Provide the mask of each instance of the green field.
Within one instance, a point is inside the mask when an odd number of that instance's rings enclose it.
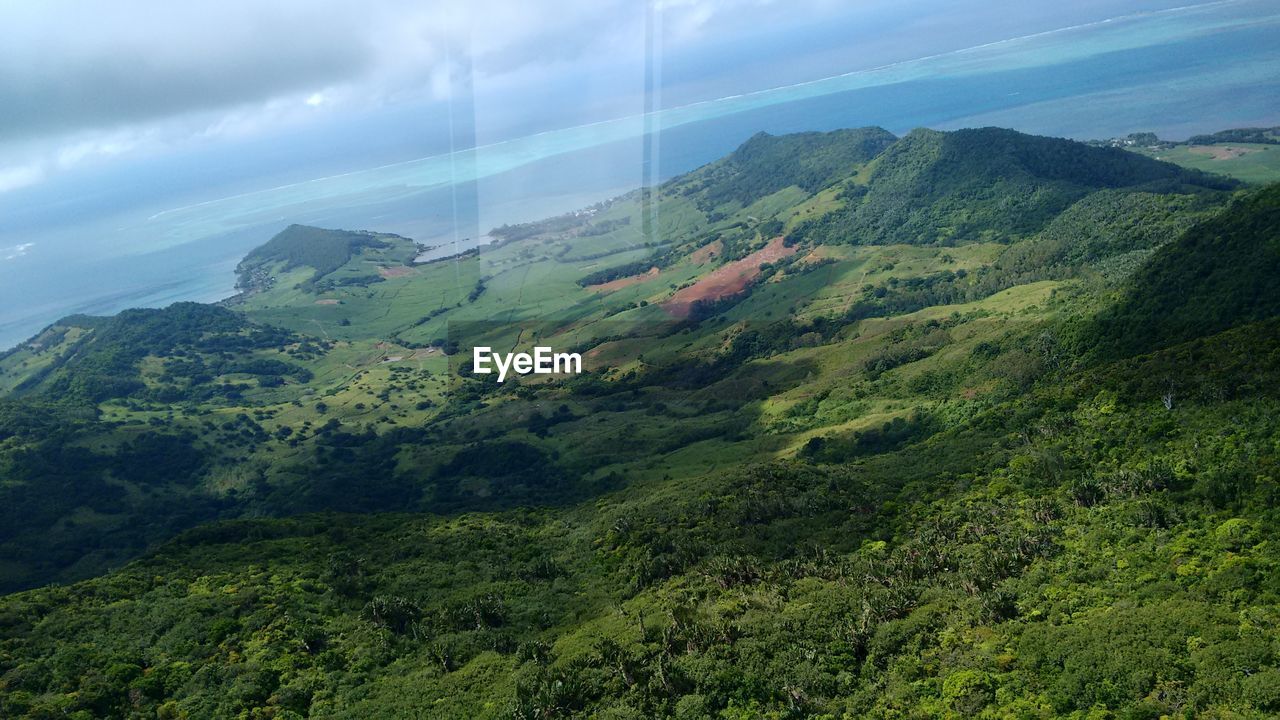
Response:
[[[1140,153],[1159,160],[1175,163],[1182,166],[1233,177],[1245,182],[1261,185],[1280,181],[1280,145],[1251,143],[1218,143],[1210,145],[1180,145],[1165,149],[1142,149]]]

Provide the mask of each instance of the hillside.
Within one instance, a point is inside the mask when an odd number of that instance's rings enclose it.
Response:
[[[555,717],[590,711],[637,717],[703,715],[707,712],[877,715],[913,711],[956,716],[978,712],[1054,716],[1104,707],[1163,715],[1189,708],[1265,718],[1277,709],[1273,616],[1277,599],[1273,480],[1238,486],[1242,473],[1276,477],[1277,331],[1274,321],[1144,360],[1073,375],[906,452],[878,455],[853,466],[777,463],[712,474],[695,489],[678,480],[654,482],[573,510],[446,518],[401,515],[236,522],[191,532],[107,580],[15,596],[4,604],[6,711],[16,715],[62,706],[110,715],[128,706],[196,717],[233,715],[255,707],[322,717],[387,716],[426,707],[439,717]],[[1151,374],[1202,367],[1208,359],[1222,378],[1248,377],[1257,391],[1219,398],[1207,386],[1161,417]],[[1249,424],[1227,436],[1211,430],[1242,412]],[[1022,443],[1028,427],[1041,439]]]
[[[777,136],[761,133],[754,136],[725,158],[677,181],[683,193],[695,196],[700,208],[710,211],[731,202],[741,208],[793,185],[811,194],[849,176],[852,171],[876,157],[898,139],[881,128],[872,127],[821,133],[814,132]]]
[[[1202,189],[1230,189],[1234,182],[1111,148],[1099,148],[1061,139],[1034,137],[995,127],[946,133],[917,130],[883,153],[864,187],[856,184],[844,191],[849,200],[843,210],[824,217],[809,231],[820,242],[943,244],[978,241],[1007,241],[1028,236],[1042,229],[1050,219],[1094,190],[1122,188],[1186,192]]]
[[[110,318],[71,317],[53,326],[4,360],[31,373],[15,384],[11,398],[0,400],[0,455],[3,471],[0,487],[0,544],[4,558],[0,589],[90,576],[195,523],[214,518],[235,504],[197,489],[214,466],[233,463],[247,427],[262,431],[242,412],[229,413],[218,427],[207,419],[227,409],[280,397],[313,377],[303,363],[324,351],[325,343],[256,324],[225,308],[182,302],[163,310],[130,310]],[[137,411],[132,422],[122,423],[96,409],[104,401],[114,402],[122,413]],[[172,431],[169,423],[180,413],[199,413],[205,421]]]
[[[1133,277],[1120,302],[1100,315],[1088,334],[1112,353],[1123,355],[1148,351],[1247,322],[1280,315],[1280,185],[1274,185],[1238,201],[1221,214],[1198,225],[1162,249]]]
[[[672,181],[560,217],[494,230],[499,242],[461,258],[415,265],[410,239],[291,226],[241,263],[250,291],[221,307],[186,304],[106,318],[68,318],[0,358],[0,549],[0,717],[1061,717],[1269,717],[1280,711],[1280,562],[1276,542],[1280,433],[1280,289],[1275,285],[1276,193],[1117,150],[993,129],[893,135],[876,128],[751,139],[732,155]],[[468,372],[471,345],[526,349],[535,343],[583,352],[585,374],[512,378],[501,385]]]
[[[371,251],[384,251],[371,254],[370,261],[385,260],[391,268],[408,265],[417,253],[417,247],[412,241],[399,236],[361,231],[332,230],[294,224],[287,227],[261,246],[250,252],[236,268],[238,288],[252,292],[268,289],[275,281],[275,273],[285,273],[300,268],[312,270],[311,275],[301,282],[308,288],[316,286],[348,263],[353,256]],[[381,280],[381,275],[376,272],[330,279],[330,283],[366,285]]]

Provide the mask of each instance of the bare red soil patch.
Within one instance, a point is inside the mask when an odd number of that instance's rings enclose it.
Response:
[[[404,266],[398,266],[396,267],[378,267],[378,274],[384,278],[395,278],[417,273],[412,267]]]
[[[760,274],[762,264],[775,262],[796,253],[796,248],[785,246],[783,237],[776,237],[763,248],[741,259],[722,266],[688,287],[679,290],[663,304],[668,313],[677,318],[688,317],[695,303],[702,301],[713,301],[737,295],[745,291]]]
[[[723,252],[723,242],[717,239],[713,242],[697,250],[690,255],[690,260],[696,264],[701,264],[720,257]]]
[[[1252,148],[1225,146],[1197,146],[1190,148],[1189,151],[1196,154],[1207,155],[1216,160],[1227,160],[1236,158],[1257,151],[1257,148]]]
[[[611,292],[634,285],[656,276],[660,271],[657,266],[649,268],[648,272],[616,279],[602,284],[588,286],[588,289],[604,292]]]

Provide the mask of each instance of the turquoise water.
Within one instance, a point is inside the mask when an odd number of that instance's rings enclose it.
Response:
[[[1091,139],[1150,129],[1170,137],[1237,126],[1280,123],[1280,5],[1273,2],[1221,2],[1108,20],[794,85],[493,143],[483,142],[472,149],[180,206],[127,210],[61,228],[26,232],[14,240],[0,239],[0,348],[11,345],[70,312],[110,313],[130,306],[161,305],[180,299],[213,300],[231,294],[237,258],[291,222],[397,232],[431,244],[467,245],[498,224],[536,219],[580,207],[656,179],[668,178],[719,157],[760,129],[776,133],[875,124],[900,133],[915,127],[1005,126],[1031,132]]]

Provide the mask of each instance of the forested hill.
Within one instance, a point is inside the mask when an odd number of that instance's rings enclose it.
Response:
[[[706,167],[671,181],[685,192],[698,196],[700,206],[711,210],[729,202],[744,206],[791,186],[813,193],[848,177],[851,171],[879,155],[898,139],[883,128],[871,127],[821,133],[813,132],[776,136],[762,132],[752,137],[727,157]]]
[[[333,230],[295,224],[287,227],[261,246],[250,252],[236,268],[239,288],[250,291],[265,289],[273,273],[286,273],[297,268],[307,268],[313,272],[303,282],[309,287],[343,267],[356,255],[367,249],[398,251],[400,261],[407,264],[416,255],[416,246],[412,241],[397,235],[364,231]]]
[[[1068,140],[1033,136],[997,128],[951,131],[916,130],[879,156],[864,185],[856,182],[844,191],[850,199],[843,209],[823,217],[801,232],[821,242],[896,243],[951,243],[989,240],[1006,241],[1031,235],[1043,228],[1052,218],[1092,191],[1120,188],[1157,192],[1231,189],[1238,183],[1114,148],[1099,148]]]
[[[1222,214],[1202,223],[1165,247],[1135,275],[1120,302],[1102,314],[1089,333],[1109,353],[1121,355],[1150,351],[1211,332],[1280,314],[1280,185],[1275,185],[1237,201]]]
[[[411,239],[292,226],[246,260],[252,291],[220,307],[190,304],[57,323],[0,359],[0,587],[17,591],[0,597],[0,717],[9,718],[845,718],[1270,718],[1280,714],[1280,294],[1276,281],[1278,186],[1259,189],[1126,152],[993,129],[893,136],[877,128],[752,139],[731,156],[667,183],[549,220],[504,229],[503,241],[457,261],[415,264]],[[511,378],[503,385],[465,373],[467,326],[496,348],[538,343],[583,351],[581,376]]]
[[[298,342],[300,338],[278,329],[258,326],[241,315],[220,307],[183,301],[163,310],[149,309],[127,310],[111,318],[73,316],[62,320],[43,333],[41,342],[51,351],[56,349],[56,356],[49,364],[13,388],[16,395],[38,394],[65,402],[90,403],[144,393],[148,388],[140,362],[147,357],[169,357],[178,354],[198,364],[200,355],[224,357],[233,354],[237,357],[229,362],[249,369],[256,351],[273,350]],[[170,367],[169,374],[200,376],[195,369]],[[280,368],[275,374],[301,373],[301,368],[277,362]]]

